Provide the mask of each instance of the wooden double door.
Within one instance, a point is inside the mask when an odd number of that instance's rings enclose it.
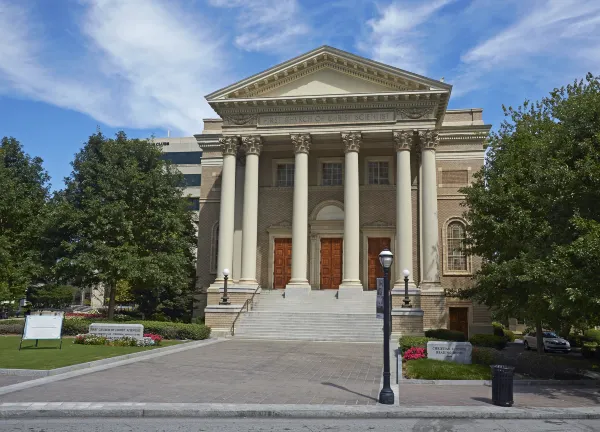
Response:
[[[379,260],[379,255],[382,250],[386,249],[390,249],[391,241],[390,237],[368,237],[368,290],[377,290],[376,282],[377,278],[383,278],[384,276],[383,269]]]
[[[292,247],[292,238],[274,238],[274,268],[273,289],[280,289],[285,288],[291,278]]]
[[[343,238],[322,238],[321,241],[320,272],[320,289],[338,289],[342,279],[342,270]]]
[[[450,330],[459,331],[464,333],[467,338],[468,336],[468,307],[449,307],[449,324]]]

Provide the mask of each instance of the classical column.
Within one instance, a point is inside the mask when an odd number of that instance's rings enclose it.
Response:
[[[359,277],[360,261],[360,233],[359,214],[360,210],[359,205],[359,169],[358,154],[362,140],[362,136],[360,132],[349,132],[341,134],[345,150],[344,200],[344,226],[343,249],[343,279],[339,289],[338,298],[353,297],[353,296],[362,295],[363,288]]]
[[[311,139],[310,134],[292,134],[291,137],[295,152],[295,166],[293,200],[292,237],[292,259],[291,280],[286,286],[286,299],[309,294],[311,289],[307,279],[307,262],[308,250],[307,246],[308,228],[308,153],[310,149]]]
[[[421,285],[422,289],[439,289],[440,280],[439,271],[439,246],[438,241],[439,233],[437,201],[437,181],[436,158],[436,147],[439,141],[438,133],[433,130],[420,130],[419,134],[422,158],[422,248],[423,252],[422,256],[423,278]]]
[[[235,194],[235,177],[237,148],[239,139],[233,136],[219,138],[223,156],[223,165],[221,177],[221,194],[218,245],[219,243],[217,275],[217,281],[223,282],[223,269],[232,270],[233,256],[234,220]],[[230,280],[233,280],[234,275],[230,274]]]
[[[242,237],[242,266],[240,284],[257,285],[256,276],[257,226],[258,200],[258,192],[259,158],[262,147],[262,138],[258,135],[242,137],[242,143],[241,148],[246,152],[243,210]]]
[[[409,287],[414,288],[413,263],[412,259],[413,253],[412,206],[412,182],[410,157],[414,133],[412,130],[394,131],[393,136],[395,144],[397,164],[396,187],[396,280],[393,287],[404,289],[404,279],[403,272],[406,268],[410,271],[409,282]]]

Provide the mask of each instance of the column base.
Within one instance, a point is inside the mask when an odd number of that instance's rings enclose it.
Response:
[[[396,308],[391,311],[392,317],[392,337],[407,336],[424,336],[423,320],[424,314],[423,309],[413,308]]]
[[[285,299],[296,299],[305,297],[309,295],[311,291],[311,287],[307,280],[301,281],[303,280],[297,281],[292,280],[286,285],[285,292]]]
[[[362,297],[364,289],[360,280],[343,280],[338,289],[338,300],[346,299],[350,299]]]

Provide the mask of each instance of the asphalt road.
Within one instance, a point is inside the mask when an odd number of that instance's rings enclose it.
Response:
[[[347,420],[311,420],[247,419],[188,419],[184,418],[148,419],[97,419],[74,418],[68,419],[0,420],[0,432],[73,432],[77,431],[96,432],[210,432],[240,432],[244,431],[259,432],[316,432],[320,431],[335,432],[458,432],[486,432],[490,431],[507,432],[584,432],[600,431],[600,420],[500,420],[435,419]]]

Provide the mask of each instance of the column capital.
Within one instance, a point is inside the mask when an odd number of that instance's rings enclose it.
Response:
[[[260,155],[263,146],[262,141],[262,137],[259,135],[252,135],[248,136],[242,136],[242,142],[241,146],[247,155],[253,154],[251,155]]]
[[[413,143],[414,130],[402,130],[398,131],[393,131],[393,138],[395,143],[395,147],[396,151],[410,151]]]
[[[291,138],[295,153],[309,153],[311,142],[311,137],[309,133],[304,133],[300,134],[291,134]]]
[[[419,130],[418,133],[420,140],[420,145],[422,150],[431,149],[435,150],[435,149],[439,143],[439,135],[437,131],[430,129],[425,130]]]
[[[235,136],[226,136],[219,138],[221,149],[223,156],[229,155],[236,156],[238,144],[239,142],[239,138]]]
[[[344,144],[346,153],[351,152],[359,152],[362,141],[362,136],[361,132],[352,131],[350,132],[342,132],[341,134],[342,140]]]

